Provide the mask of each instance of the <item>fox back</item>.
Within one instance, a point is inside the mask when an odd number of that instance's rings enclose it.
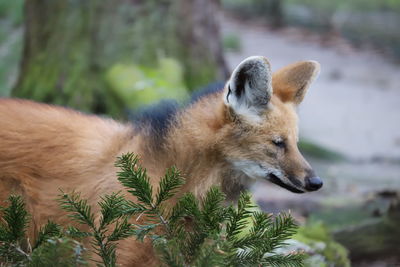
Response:
[[[154,188],[167,168],[175,164],[187,181],[176,197],[190,191],[201,197],[211,185],[220,185],[229,198],[235,199],[240,191],[249,187],[256,179],[269,181],[296,193],[315,191],[323,185],[297,148],[298,135],[296,108],[302,101],[309,86],[319,72],[319,64],[313,61],[307,61],[295,63],[273,73],[266,58],[260,56],[248,58],[238,65],[225,85],[202,96],[198,95],[195,100],[182,109],[165,104],[160,113],[145,113],[134,123],[121,123],[108,119],[84,114],[65,108],[14,99],[0,99],[0,204],[11,193],[17,193],[24,196],[33,221],[29,234],[33,240],[39,227],[50,218],[64,225],[69,223],[55,200],[60,190],[81,192],[93,207],[104,194],[124,190],[117,180],[114,164],[116,157],[128,151],[140,155],[141,163],[148,171]],[[124,266],[143,266],[156,264],[151,244],[130,240],[123,240],[118,247],[118,261]]]

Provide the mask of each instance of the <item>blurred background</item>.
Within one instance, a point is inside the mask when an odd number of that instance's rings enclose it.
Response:
[[[400,266],[400,143],[400,0],[118,0],[57,0],[0,0],[0,97],[20,97],[72,107],[80,110],[124,119],[130,111],[138,109],[141,105],[154,103],[163,98],[173,98],[184,102],[191,93],[214,82],[226,80],[231,70],[248,55],[263,55],[268,57],[274,70],[299,60],[318,60],[322,66],[322,72],[311,88],[299,110],[301,139],[300,148],[325,182],[323,189],[314,193],[296,195],[271,184],[260,183],[253,190],[256,200],[264,211],[277,212],[289,209],[302,225],[298,233],[291,242],[289,249],[300,248],[311,254],[306,266]]]

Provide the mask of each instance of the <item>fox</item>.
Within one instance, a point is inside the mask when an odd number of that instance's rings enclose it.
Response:
[[[273,73],[267,57],[253,56],[242,61],[234,70],[224,86],[204,94],[183,108],[163,108],[156,116],[144,116],[136,122],[122,123],[109,118],[86,114],[71,109],[20,99],[0,98],[0,204],[4,205],[10,193],[23,195],[32,220],[28,233],[31,240],[35,240],[39,228],[50,219],[62,225],[69,225],[69,220],[56,201],[60,187],[64,192],[73,191],[79,192],[97,212],[96,204],[104,194],[119,191],[126,192],[116,177],[117,170],[114,164],[117,157],[131,151],[140,157],[140,164],[146,169],[153,187],[157,187],[160,179],[169,167],[176,166],[185,178],[185,183],[176,197],[190,191],[197,197],[203,196],[212,185],[219,185],[229,199],[236,199],[241,191],[247,189],[257,180],[272,182],[294,193],[317,191],[324,184],[298,150],[298,117],[296,111],[311,84],[320,72],[320,64],[315,61],[304,61],[293,63]],[[132,238],[120,241],[117,251],[117,262],[123,266],[153,266],[158,264],[150,241],[140,242]]]

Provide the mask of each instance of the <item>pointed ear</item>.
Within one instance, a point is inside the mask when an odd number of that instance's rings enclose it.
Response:
[[[246,59],[239,64],[233,72],[230,79],[227,84],[225,90],[224,98],[226,105],[230,107],[236,114],[246,117],[248,119],[256,120],[261,119],[261,114],[267,107],[272,94],[272,75],[270,65],[267,59],[261,56],[254,56]]]
[[[274,90],[274,94],[278,96],[283,102],[292,102],[296,104],[301,103],[309,86],[315,79],[318,75],[320,71],[320,64],[315,61],[302,61],[287,66],[279,70],[273,74],[272,81],[273,86]]]

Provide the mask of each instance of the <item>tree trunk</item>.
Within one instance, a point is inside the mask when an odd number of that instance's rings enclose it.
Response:
[[[105,74],[112,65],[119,63],[129,63],[152,67],[156,65],[160,57],[170,57],[179,61],[183,66],[186,85],[191,89],[204,85],[217,79],[226,79],[227,71],[222,52],[218,24],[218,0],[104,0],[28,0],[25,5],[26,26],[23,56],[20,74],[17,84],[13,91],[14,96],[33,99],[39,101],[64,105],[88,111],[117,114],[123,109],[111,92],[105,79]]]

